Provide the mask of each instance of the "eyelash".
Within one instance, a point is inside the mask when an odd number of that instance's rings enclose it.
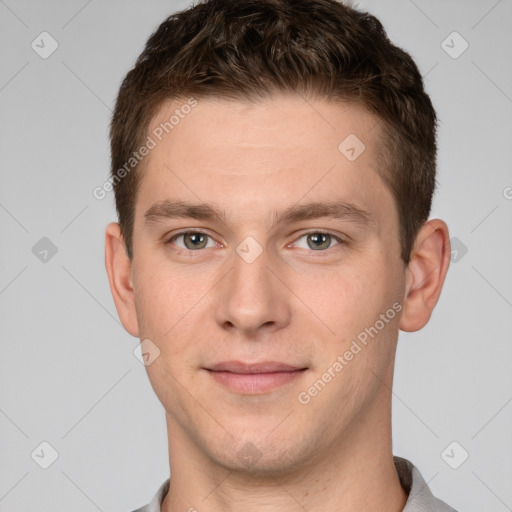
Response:
[[[178,247],[173,246],[172,242],[181,236],[192,233],[204,235],[208,237],[214,241],[213,237],[204,232],[197,230],[192,229],[188,229],[175,234],[166,242],[166,245],[170,246],[172,251],[177,252],[185,253],[191,255],[196,252],[200,253],[206,249],[199,249],[195,250],[185,249]],[[330,232],[319,229],[306,232],[301,234],[294,242],[298,241],[302,238],[312,234],[321,234],[328,235],[334,240],[339,243],[335,245],[326,249],[316,251],[311,249],[307,252],[316,253],[325,253],[339,245],[346,245],[346,241]]]

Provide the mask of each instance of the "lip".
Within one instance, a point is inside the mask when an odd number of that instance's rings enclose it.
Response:
[[[265,393],[289,383],[298,378],[308,369],[279,362],[270,361],[259,363],[246,363],[238,361],[228,361],[213,365],[209,368],[205,368],[215,381],[233,391],[242,394],[250,394],[255,395]]]
[[[290,372],[304,369],[304,367],[295,366],[287,364],[281,362],[269,361],[258,363],[246,363],[239,361],[227,361],[225,362],[217,363],[207,368],[208,370],[215,371],[229,372],[241,374],[256,374],[282,372]]]

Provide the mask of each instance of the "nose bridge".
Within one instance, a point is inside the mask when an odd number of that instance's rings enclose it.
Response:
[[[221,288],[216,314],[218,323],[225,328],[235,329],[243,331],[247,334],[253,334],[263,326],[276,329],[282,327],[288,323],[290,318],[290,310],[285,288],[274,276],[275,269],[268,268],[272,265],[272,257],[260,246],[256,246],[253,240],[245,240],[238,247],[232,259],[232,270]]]

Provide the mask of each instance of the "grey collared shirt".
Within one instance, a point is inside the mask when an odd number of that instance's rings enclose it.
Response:
[[[410,461],[394,455],[394,461],[401,484],[408,494],[408,499],[402,512],[456,512],[454,509],[442,501],[434,497],[425,481],[417,468]],[[170,479],[167,479],[160,487],[149,504],[133,512],[161,512],[161,505],[169,489]]]

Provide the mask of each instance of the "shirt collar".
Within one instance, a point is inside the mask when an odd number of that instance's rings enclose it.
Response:
[[[393,459],[401,485],[408,494],[408,499],[402,512],[457,512],[445,503],[434,496],[428,486],[418,469],[408,460],[394,455]],[[148,505],[133,512],[161,512],[161,505],[170,488],[170,478],[168,478],[160,487]]]

